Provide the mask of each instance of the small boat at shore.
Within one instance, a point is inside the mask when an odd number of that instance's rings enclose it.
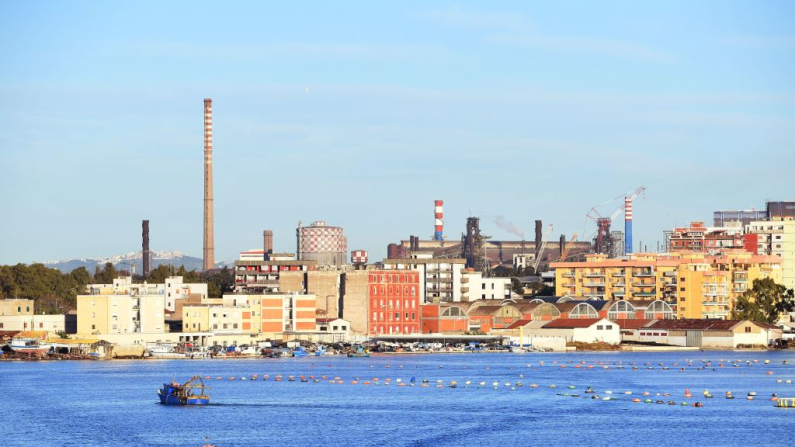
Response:
[[[347,353],[348,358],[349,357],[370,357],[370,353],[369,352],[365,350],[363,346],[358,346],[355,352],[352,350]]]
[[[41,355],[50,352],[53,348],[52,344],[42,342],[38,339],[34,338],[14,338],[8,346],[15,352],[31,354],[37,354]]]
[[[197,375],[193,377],[183,384],[173,381],[169,383],[165,383],[162,388],[157,391],[161,404],[166,405],[178,405],[182,406],[191,405],[208,405],[210,398],[204,391],[210,388],[205,386],[201,377]]]

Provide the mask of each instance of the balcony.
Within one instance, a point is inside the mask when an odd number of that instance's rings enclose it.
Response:
[[[663,273],[664,278],[665,277],[675,277],[677,276],[677,272],[675,271],[667,271]]]
[[[615,277],[623,277],[625,276],[625,272],[623,271],[619,272],[616,272],[612,273],[612,276]]]
[[[655,288],[657,284],[653,283],[643,282],[636,281],[631,284],[635,287],[644,288]]]
[[[583,275],[583,277],[588,278],[604,278],[605,276],[605,274],[604,273],[592,272],[588,272]]]
[[[576,276],[575,273],[564,273],[562,276],[562,277],[567,278],[574,278]]]
[[[583,286],[586,287],[605,287],[606,283],[604,282],[589,282],[587,283],[583,283]]]
[[[642,297],[646,298],[651,297],[656,297],[656,293],[652,292],[640,292],[632,294],[636,297]]]
[[[633,276],[638,277],[654,277],[655,275],[653,271],[635,271],[634,273],[633,271]]]

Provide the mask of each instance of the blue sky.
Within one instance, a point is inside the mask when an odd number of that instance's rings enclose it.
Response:
[[[480,215],[484,232],[498,239],[516,239],[494,223],[499,215],[523,229],[531,240],[535,218],[555,225],[554,235],[596,231],[584,218],[589,208],[642,185],[649,190],[634,206],[634,237],[655,248],[663,230],[691,220],[710,220],[713,209],[763,207],[766,200],[795,199],[792,171],[795,159],[795,3],[791,2],[322,2],[0,2],[0,167],[0,207],[0,264],[110,255],[140,250],[140,220],[150,219],[152,249],[175,249],[200,257],[202,246],[202,99],[210,96],[214,104],[216,260],[233,260],[238,251],[261,246],[262,229],[274,229],[276,250],[293,251],[296,222],[322,220],[345,228],[350,249],[367,249],[376,260],[384,256],[386,244],[413,235],[428,237],[433,233],[433,199],[445,199],[445,234],[458,240],[468,215]],[[599,209],[607,215],[621,204],[615,201]]]

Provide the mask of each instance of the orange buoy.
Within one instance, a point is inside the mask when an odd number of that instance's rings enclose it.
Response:
[[[641,402],[642,401],[638,398],[635,398],[631,401],[637,403]]]
[[[354,384],[354,385],[359,383],[360,382],[353,380],[355,381],[351,381],[350,384]]]
[[[372,383],[369,381],[365,381],[364,380],[363,385],[369,385]]]
[[[205,380],[208,380],[212,378],[209,376],[205,376]]]
[[[692,395],[689,390],[687,387],[685,392],[684,397],[688,398],[692,397]]]

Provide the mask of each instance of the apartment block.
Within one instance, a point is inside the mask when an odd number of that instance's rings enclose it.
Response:
[[[165,333],[164,314],[165,299],[163,295],[135,295],[97,294],[95,295],[78,295],[77,300],[77,308],[78,334],[85,335],[147,333],[153,334]]]
[[[386,259],[383,262],[385,270],[414,270],[419,272],[419,276],[421,295],[421,303],[450,302],[462,301],[462,272],[466,263],[464,258],[433,258],[432,253],[414,252],[410,258]]]
[[[774,256],[780,258],[782,266],[782,284],[788,288],[795,289],[795,221],[791,218],[786,218],[782,220],[762,221],[753,221],[746,225],[745,230],[748,235],[756,235],[757,239],[757,253]]]
[[[370,318],[368,328],[368,334],[412,334],[420,332],[420,273],[416,271],[396,270],[369,270],[368,277]]]

